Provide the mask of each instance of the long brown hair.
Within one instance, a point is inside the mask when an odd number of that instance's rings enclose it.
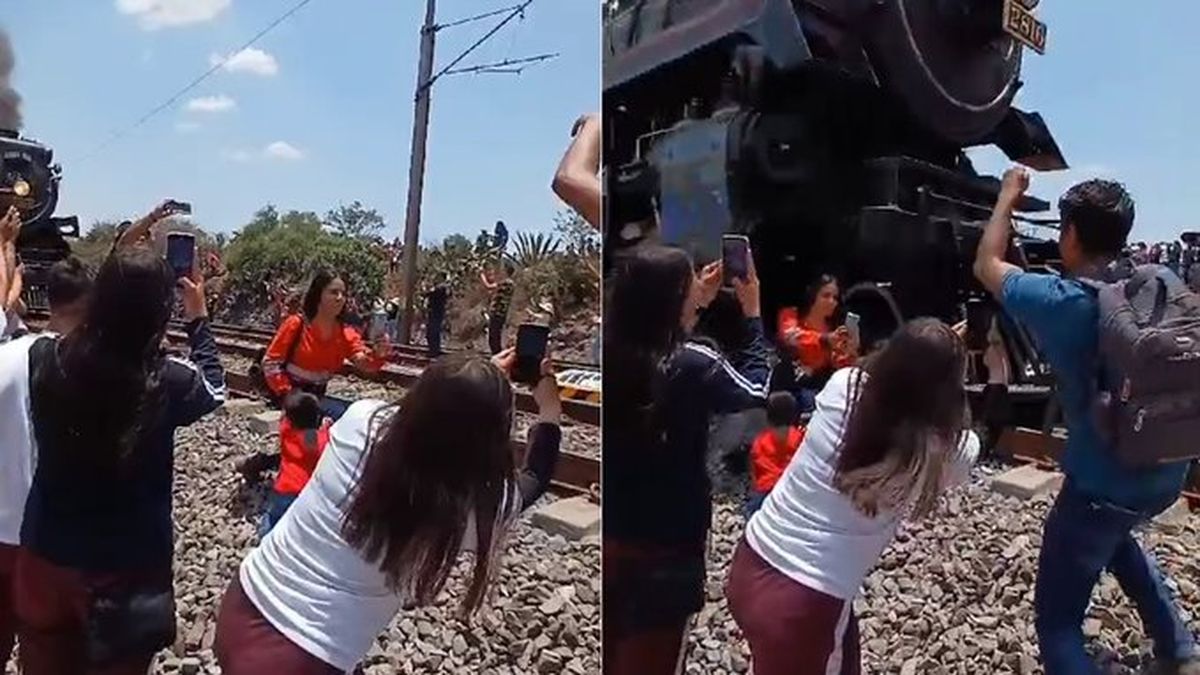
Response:
[[[921,517],[932,511],[941,492],[945,465],[956,453],[967,420],[964,382],[966,350],[962,341],[947,325],[935,319],[917,319],[907,323],[853,375],[847,420],[834,480],[835,487],[848,496],[859,510],[872,518],[882,509],[898,509],[912,501],[912,516]]]
[[[162,378],[165,360],[160,346],[169,321],[174,295],[174,277],[164,259],[149,249],[138,247],[114,251],[101,266],[80,325],[59,341],[57,367],[41,372],[33,383],[32,392],[37,404],[47,410],[84,410],[88,413],[64,416],[62,424],[50,425],[48,432],[70,450],[71,462],[86,471],[99,467],[111,468],[133,456],[146,430],[162,412],[165,394]]]
[[[395,408],[386,408],[376,415],[390,415],[390,419],[371,419],[372,430],[381,421],[384,428],[373,442],[370,438],[361,476],[350,493],[342,529],[345,539],[385,574],[390,589],[411,595],[418,604],[430,604],[443,588],[461,550],[469,521],[474,520],[476,552],[471,579],[461,607],[463,615],[476,611],[483,602],[505,530],[516,509],[514,458],[510,448],[513,392],[507,377],[486,358],[469,355],[450,355],[431,364]]]

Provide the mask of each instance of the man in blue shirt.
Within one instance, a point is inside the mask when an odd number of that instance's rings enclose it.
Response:
[[[1131,535],[1133,528],[1168,508],[1179,497],[1187,469],[1186,463],[1134,469],[1121,464],[1098,430],[1090,411],[1096,388],[1099,311],[1096,296],[1073,277],[1092,276],[1121,254],[1134,219],[1134,202],[1120,183],[1094,179],[1074,186],[1060,199],[1062,223],[1058,248],[1069,277],[1025,272],[1005,260],[1014,209],[1029,185],[1029,176],[1023,168],[1006,171],[997,203],[980,242],[973,272],[1010,315],[1027,327],[1056,374],[1069,434],[1063,462],[1066,480],[1045,524],[1035,595],[1036,626],[1040,650],[1048,675],[1100,673],[1085,651],[1081,625],[1100,573],[1107,568],[1134,603],[1145,627],[1154,641],[1159,673],[1196,675],[1200,672],[1193,637],[1181,619],[1158,566]]]

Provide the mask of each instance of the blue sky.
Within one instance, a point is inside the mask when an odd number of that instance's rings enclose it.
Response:
[[[4,0],[0,23],[11,35],[17,60],[13,83],[24,99],[25,134],[53,146],[65,171],[59,214],[78,214],[83,222],[132,217],[168,197],[194,202],[196,223],[212,231],[230,231],[246,223],[254,211],[270,201],[282,209],[325,211],[341,201],[359,200],[386,215],[388,237],[399,236],[403,226],[419,30],[426,4],[417,0],[315,0],[254,45],[261,53],[242,55],[235,70],[218,72],[173,106],[97,156],[81,161],[114,131],[127,126],[209,67],[213,54],[227,55],[294,4],[295,0]],[[502,218],[515,230],[547,229],[560,204],[548,188],[553,171],[568,142],[571,124],[579,114],[599,108],[599,4],[593,0],[536,0],[523,21],[511,23],[461,65],[556,51],[562,56],[517,75],[460,75],[440,80],[434,87],[421,240],[434,241],[454,232],[473,234]],[[445,64],[495,23],[493,19],[440,32],[435,65]],[[437,19],[443,23],[514,4],[514,0],[440,0]]]
[[[1162,0],[1146,3],[1111,0],[1044,0],[1036,12],[1049,26],[1047,55],[1026,52],[1023,76],[1026,85],[1017,97],[1020,108],[1042,112],[1072,168],[1064,173],[1033,175],[1032,192],[1053,202],[1066,187],[1081,179],[1098,176],[1123,180],[1138,203],[1133,237],[1149,240],[1169,239],[1186,230],[1200,230],[1200,191],[1195,186],[1200,173],[1200,134],[1196,114],[1200,107],[1200,88],[1196,87],[1197,52],[1195,27],[1200,24],[1200,3],[1187,0]],[[1000,173],[1008,164],[999,151],[976,152],[978,169]]]

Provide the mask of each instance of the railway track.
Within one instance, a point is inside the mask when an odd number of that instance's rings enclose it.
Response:
[[[1004,459],[1017,464],[1031,464],[1047,470],[1058,470],[1066,440],[1065,431],[1059,430],[1046,434],[1039,430],[1017,427],[1004,430],[996,446],[998,454]],[[1192,511],[1200,511],[1200,464],[1194,464],[1186,481],[1182,495],[1187,501]]]
[[[391,383],[406,389],[419,378],[421,370],[431,363],[431,359],[417,348],[406,347],[410,352],[407,360],[398,363],[394,360],[378,372],[370,373],[361,372],[347,365],[342,369],[342,375],[384,384]],[[250,359],[256,358],[273,336],[271,332],[260,329],[235,327],[224,324],[213,324],[214,337],[221,352],[231,354]],[[564,384],[560,386],[564,415],[578,423],[599,427],[601,418],[601,403],[599,393]],[[523,388],[516,388],[516,406],[519,411],[537,413],[537,406],[531,392]],[[182,322],[172,322],[167,338],[171,344],[177,346],[187,342]],[[27,322],[32,329],[40,330],[48,316],[42,313],[30,312]],[[565,370],[571,361],[556,362],[558,368]]]

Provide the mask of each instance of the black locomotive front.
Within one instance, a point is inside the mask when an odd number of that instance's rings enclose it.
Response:
[[[690,250],[700,261],[718,256],[722,232],[746,232],[754,241],[768,321],[780,304],[795,302],[805,284],[822,272],[836,273],[850,288],[844,304],[863,316],[865,336],[885,336],[900,320],[926,314],[956,322],[985,300],[969,269],[982,224],[998,194],[999,180],[977,174],[964,150],[972,146],[995,144],[1011,159],[1045,171],[1067,166],[1041,117],[1013,107],[1025,47],[1004,26],[1019,18],[1045,39],[1045,28],[1032,17],[1035,0],[634,0],[617,3],[605,21],[604,87],[607,254],[634,242],[643,231]],[[1045,384],[1048,372],[1023,330],[999,316],[998,320],[1019,384]],[[1023,236],[1018,252],[1030,265],[1053,266],[1057,251],[1053,241]],[[1022,212],[1049,211],[1047,202],[1027,197]]]
[[[17,243],[17,251],[25,270],[24,300],[31,309],[44,309],[47,305],[45,294],[46,273],[52,265],[70,255],[70,247],[66,238],[79,236],[78,220],[74,217],[58,217],[54,215],[58,200],[61,168],[53,162],[53,150],[35,141],[23,138],[16,131],[0,130],[0,211],[6,211],[11,206],[16,206],[22,215],[22,227]]]

